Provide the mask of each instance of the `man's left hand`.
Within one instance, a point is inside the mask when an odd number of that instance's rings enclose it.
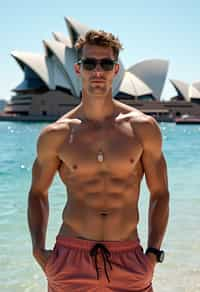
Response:
[[[152,253],[147,253],[146,255],[151,263],[152,263],[153,267],[154,265],[154,268],[157,262],[157,260],[156,255],[155,255]]]

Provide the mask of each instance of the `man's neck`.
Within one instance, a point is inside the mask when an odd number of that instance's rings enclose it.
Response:
[[[86,97],[85,98],[83,94],[81,105],[83,114],[85,119],[96,122],[102,122],[104,121],[108,118],[113,117],[115,110],[115,106],[112,96],[108,96],[100,98],[101,97],[95,98],[95,96],[91,98]]]

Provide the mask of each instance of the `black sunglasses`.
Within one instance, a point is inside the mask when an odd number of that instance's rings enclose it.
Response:
[[[82,58],[79,62],[78,60],[78,64],[82,64],[84,69],[90,71],[94,70],[96,68],[97,64],[100,64],[101,68],[105,71],[111,71],[116,63],[118,62],[116,61],[108,58],[98,59],[100,60],[93,58],[87,58],[83,59]]]

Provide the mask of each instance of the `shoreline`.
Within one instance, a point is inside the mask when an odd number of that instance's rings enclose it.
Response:
[[[8,121],[25,122],[53,122],[60,118],[60,116],[56,115],[50,115],[46,116],[36,115],[32,116],[30,115],[26,116],[16,115],[11,115],[1,114],[0,112],[0,122],[3,121]],[[158,122],[165,122],[170,123],[168,122],[175,123],[175,121],[174,119],[170,117],[166,118],[166,116],[164,119],[160,118],[154,117]]]

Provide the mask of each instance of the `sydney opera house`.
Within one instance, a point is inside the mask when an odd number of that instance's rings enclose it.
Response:
[[[84,35],[90,28],[89,28],[70,18],[65,19],[69,33],[69,38],[58,32],[53,33],[53,39],[43,41],[44,51],[43,55],[24,52],[14,51],[11,54],[24,74],[24,79],[17,87],[13,89],[14,94],[4,110],[2,117],[17,120],[55,120],[62,115],[74,107],[80,102],[81,94],[81,84],[74,71],[73,65],[77,60],[77,54],[74,46],[77,39],[80,35]],[[120,71],[113,84],[113,96],[117,99],[153,116],[160,121],[173,121],[174,118],[184,114],[200,116],[200,81],[190,85],[178,80],[170,80],[178,95],[174,97],[169,101],[161,101],[161,96],[167,77],[169,64],[168,60],[153,59],[143,61],[126,68],[120,59]]]

